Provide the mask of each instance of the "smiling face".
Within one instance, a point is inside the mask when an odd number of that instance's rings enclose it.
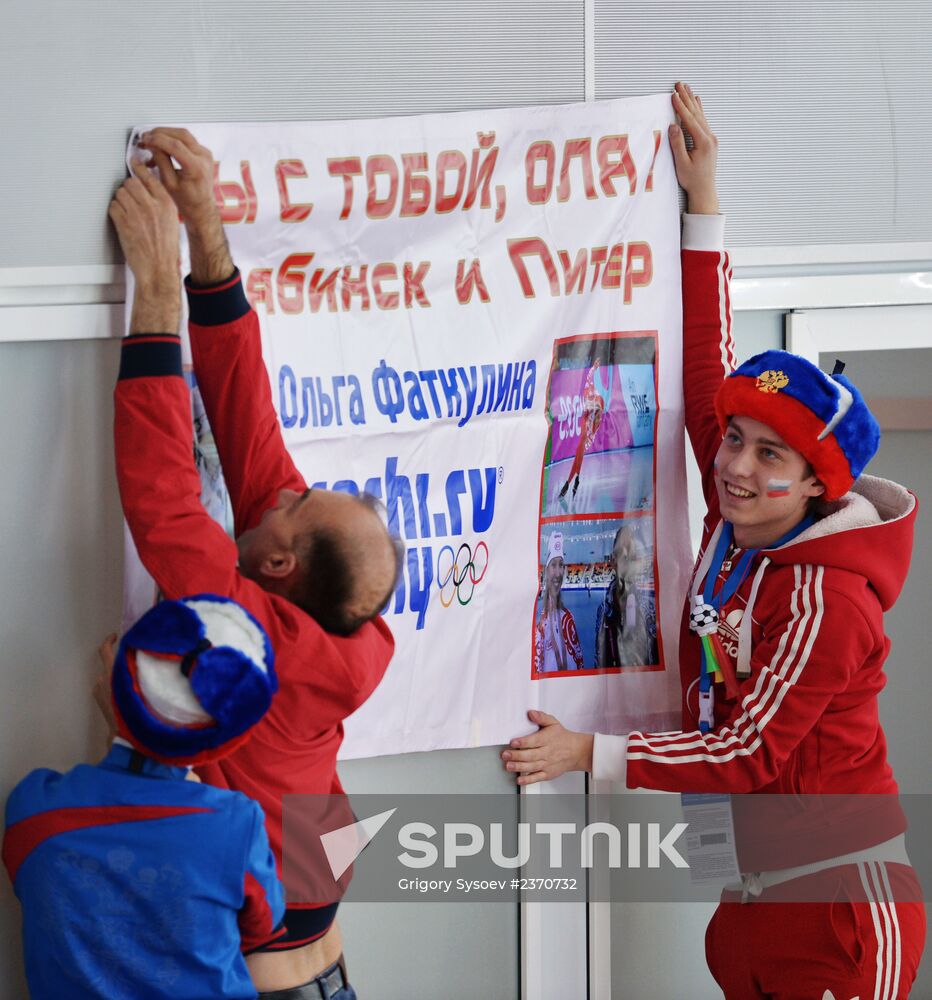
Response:
[[[558,556],[548,562],[545,573],[545,588],[548,596],[552,602],[556,602],[560,595],[563,583],[565,572],[565,567],[564,560]]]
[[[630,530],[626,528],[621,528],[616,535],[613,548],[612,558],[616,579],[620,581],[633,582],[641,570],[642,555],[638,544]]]
[[[715,460],[716,485],[722,517],[733,524],[735,541],[742,548],[760,548],[772,544],[798,524],[806,514],[809,500],[824,493],[824,487],[812,473],[804,456],[786,444],[772,428],[747,416],[732,416]]]

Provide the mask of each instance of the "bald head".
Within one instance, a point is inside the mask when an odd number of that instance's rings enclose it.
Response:
[[[368,495],[357,497],[330,493],[328,504],[320,506],[313,521],[297,541],[298,569],[288,596],[310,614],[328,631],[340,635],[350,635],[367,621],[377,616],[390,597],[397,581],[403,550],[401,542],[390,535],[379,513],[379,501]]]

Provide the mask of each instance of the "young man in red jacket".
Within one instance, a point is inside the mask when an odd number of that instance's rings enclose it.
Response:
[[[267,373],[261,357],[259,327],[229,253],[214,198],[212,155],[183,130],[155,129],[140,144],[152,153],[160,177],[141,165],[119,190],[109,212],[135,280],[133,310],[115,395],[115,437],[117,472],[124,511],[141,559],[166,597],[207,591],[232,597],[263,624],[275,650],[280,688],[270,710],[248,742],[229,757],[200,771],[203,780],[246,793],[264,807],[271,847],[282,865],[282,796],[295,793],[341,794],[335,763],[346,717],[368,698],[381,679],[393,652],[392,634],[378,615],[394,589],[399,565],[398,547],[369,500],[307,487],[285,449],[273,407]],[[250,970],[259,992],[302,987],[342,1000],[353,995],[343,976],[336,904],[289,900],[285,921],[289,936],[250,958]],[[200,482],[193,462],[190,399],[181,371],[179,322],[178,212],[186,225],[191,252],[191,274],[187,281],[193,363],[231,497],[237,538],[231,541],[200,505]]]
[[[814,793],[781,817],[781,800],[744,799],[735,803],[736,835],[744,890],[725,894],[705,938],[710,969],[729,998],[906,997],[925,942],[925,917],[901,838],[905,827],[876,706],[889,642],[883,631],[883,613],[897,598],[908,571],[916,509],[913,494],[891,482],[860,474],[879,444],[879,428],[857,390],[841,374],[826,375],[801,357],[770,350],[735,369],[730,327],[729,268],[715,184],[716,143],[698,97],[678,83],[672,104],[695,145],[688,151],[680,127],[669,130],[679,182],[689,196],[683,231],[684,387],[687,429],[701,470],[708,512],[679,642],[684,732],[619,736],[570,732],[546,713],[530,712],[539,732],[512,741],[501,756],[523,785],[579,768],[628,786],[680,792]],[[777,839],[767,817],[783,824]]]

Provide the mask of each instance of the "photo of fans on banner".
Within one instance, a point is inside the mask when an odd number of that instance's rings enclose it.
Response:
[[[608,732],[673,728],[679,723],[675,632],[690,565],[684,464],[678,198],[666,131],[673,114],[666,94],[636,99],[356,121],[181,124],[214,153],[216,195],[233,256],[258,319],[273,402],[286,446],[309,487],[374,495],[406,549],[398,584],[383,613],[396,641],[394,660],[376,692],[345,724],[344,757],[499,744],[528,729],[527,710],[557,711],[567,727]],[[230,529],[214,443],[194,392],[196,448],[208,509]],[[152,602],[152,588],[129,545],[126,570],[127,617]]]
[[[559,339],[556,344],[547,397],[550,428],[545,451],[541,489],[540,588],[535,607],[532,676],[536,679],[579,673],[618,672],[624,669],[663,669],[659,653],[654,564],[654,449],[656,402],[656,336],[621,333]]]

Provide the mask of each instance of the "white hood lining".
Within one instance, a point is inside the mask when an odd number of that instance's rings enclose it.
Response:
[[[807,541],[829,536],[845,531],[874,526],[904,517],[912,511],[916,502],[915,497],[899,484],[873,476],[862,475],[853,486],[852,490],[838,500],[829,502],[823,506],[827,513],[818,521],[780,549]]]

